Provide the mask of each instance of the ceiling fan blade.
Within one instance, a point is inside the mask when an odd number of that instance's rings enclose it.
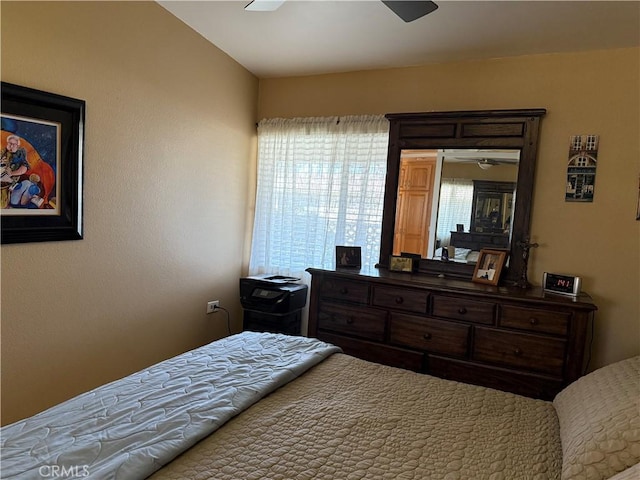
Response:
[[[434,11],[438,8],[438,5],[431,1],[410,1],[382,0],[382,2],[404,21],[408,23],[422,17]]]
[[[243,8],[246,10],[251,11],[274,11],[278,9],[286,0],[253,0]]]

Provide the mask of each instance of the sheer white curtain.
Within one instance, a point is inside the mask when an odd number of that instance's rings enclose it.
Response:
[[[388,120],[378,115],[317,118],[271,119],[261,121],[258,126],[258,166],[256,208],[249,271],[250,275],[266,273],[301,277],[307,267],[331,268],[335,266],[335,245],[362,246],[362,265],[374,265],[379,259],[380,240],[388,142]]]
[[[467,231],[469,229],[473,197],[473,181],[468,179],[452,178],[443,178],[441,182],[440,203],[438,212],[437,227],[437,239],[439,239],[442,247],[449,245],[450,241],[450,231],[456,231],[456,224],[464,224]]]

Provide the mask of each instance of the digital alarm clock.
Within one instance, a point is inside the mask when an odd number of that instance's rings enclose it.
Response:
[[[572,296],[576,296],[580,294],[581,281],[580,277],[568,275],[544,272],[542,285],[544,292]]]

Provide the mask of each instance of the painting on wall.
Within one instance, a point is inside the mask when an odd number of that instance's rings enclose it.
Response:
[[[0,214],[2,218],[1,244],[82,239],[82,200],[83,196],[82,167],[85,101],[2,82],[1,87],[2,104],[0,118],[1,127],[0,140]]]
[[[565,197],[565,201],[576,202],[593,202],[598,154],[599,139],[599,135],[572,135],[570,139],[567,173],[567,177]]]

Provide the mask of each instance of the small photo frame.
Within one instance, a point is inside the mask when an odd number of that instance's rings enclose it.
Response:
[[[389,261],[389,268],[391,271],[402,272],[413,272],[416,268],[416,263],[417,261],[415,257],[401,256],[397,256],[391,255]]]
[[[336,268],[361,268],[361,247],[349,246],[336,246]]]
[[[465,232],[464,231],[464,224],[456,224],[456,232],[461,233]]]
[[[420,254],[405,252],[401,252],[400,255],[402,257],[407,257],[413,259],[413,265],[412,263],[413,272],[418,272],[421,259],[421,255]]]
[[[508,252],[501,250],[481,249],[474,271],[472,281],[478,283],[482,283],[492,285],[497,285],[499,281],[501,272],[504,266]]]

